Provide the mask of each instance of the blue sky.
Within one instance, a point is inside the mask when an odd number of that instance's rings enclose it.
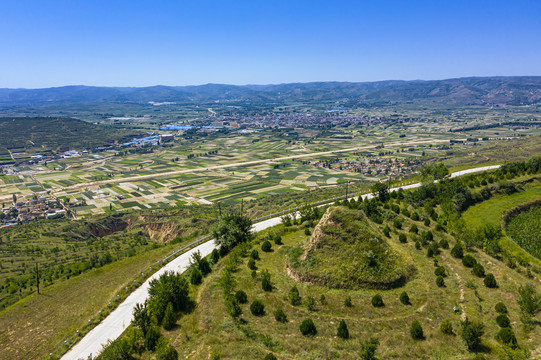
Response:
[[[41,0],[0,0],[0,87],[44,87],[74,84],[109,86],[186,85],[207,83],[254,84],[319,81],[371,81],[393,79],[438,79],[468,76],[512,75],[541,75],[541,1],[411,0],[380,1],[256,0],[247,1],[167,0],[71,0],[63,1]]]

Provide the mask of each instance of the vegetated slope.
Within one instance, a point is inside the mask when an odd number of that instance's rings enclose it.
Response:
[[[85,149],[114,143],[128,138],[134,134],[123,130],[91,124],[77,119],[67,118],[37,117],[32,118],[28,117],[7,117],[5,118],[0,118],[0,148],[17,149],[56,150],[63,147],[71,147],[79,149]]]
[[[297,260],[293,259],[290,265],[291,275],[299,280],[328,286],[334,288],[357,288],[361,287],[378,288],[391,288],[403,285],[415,272],[415,268],[410,258],[392,247],[369,226],[368,221],[361,210],[348,209],[343,207],[330,207],[314,231],[310,241],[304,245],[304,252]]]
[[[528,210],[517,215],[507,224],[506,231],[509,237],[515,241],[518,245],[537,258],[541,259],[541,198],[536,202],[536,206],[531,208]]]
[[[42,89],[0,89],[0,104],[35,104],[99,102],[145,102],[154,101],[201,102],[218,100],[285,103],[295,101],[327,101],[345,100],[362,103],[388,103],[426,101],[467,105],[480,105],[503,104],[509,105],[538,104],[541,100],[541,77],[524,76],[522,77],[478,77],[423,81],[388,81],[353,83],[347,82],[321,82],[268,85],[252,85],[240,86],[220,84],[175,87],[167,86],[156,86],[140,88],[115,88],[76,86]]]

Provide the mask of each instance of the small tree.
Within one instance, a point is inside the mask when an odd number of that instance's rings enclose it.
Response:
[[[440,327],[440,331],[444,334],[447,335],[451,335],[453,334],[453,330],[451,321],[447,318],[441,323]]]
[[[402,229],[402,222],[399,220],[401,219],[395,218],[393,222],[393,224],[394,228],[398,229]]]
[[[390,237],[390,229],[387,225],[383,228],[383,232],[386,237]]]
[[[484,285],[488,288],[495,288],[497,287],[497,283],[495,278],[493,274],[492,273],[488,273],[484,279]]]
[[[463,249],[462,245],[458,242],[457,243],[451,250],[451,255],[456,258],[460,259],[464,256],[463,253]]]
[[[253,258],[250,258],[248,261],[247,265],[250,270],[256,270],[257,268],[255,261]]]
[[[474,350],[480,345],[481,341],[481,337],[484,333],[484,325],[479,322],[472,322],[467,318],[462,324],[462,332],[461,336],[467,346],[469,350]]]
[[[337,332],[337,336],[340,338],[345,339],[349,339],[349,332],[346,324],[344,320],[341,320],[338,327]]]
[[[276,356],[274,354],[270,353],[266,355],[264,359],[265,360],[277,360]]]
[[[418,234],[418,228],[416,224],[414,224],[410,227],[409,232],[411,233]]]
[[[445,286],[444,279],[442,276],[438,276],[436,279],[436,283],[438,287],[443,287]]]
[[[501,328],[510,327],[510,321],[507,315],[505,314],[500,314],[496,317],[496,321],[497,323]]]
[[[410,305],[410,300],[409,296],[406,291],[403,291],[400,296],[400,302],[405,305]]]
[[[253,315],[256,316],[262,316],[265,314],[264,307],[263,303],[258,300],[254,300],[250,306],[250,310]]]
[[[244,304],[247,303],[247,294],[242,290],[238,290],[237,292],[236,290],[235,297],[236,301],[240,304]]]
[[[162,325],[166,330],[170,330],[176,325],[176,321],[174,312],[173,307],[171,303],[168,303],[168,304],[165,311],[164,317],[162,321]]]
[[[439,243],[439,246],[443,249],[449,249],[449,244],[447,240],[445,239],[441,239]]]
[[[148,329],[148,330],[145,337],[145,341],[144,344],[146,349],[150,351],[154,351],[157,345],[159,340],[161,337],[161,335],[157,329],[153,327],[152,327]]]
[[[372,305],[375,307],[383,307],[384,305],[384,303],[381,295],[379,294],[375,294],[377,295],[374,295],[371,301]]]
[[[425,218],[424,220],[424,224],[425,226],[429,226],[430,224],[430,220],[429,218]]]
[[[305,336],[313,336],[317,335],[317,330],[315,325],[312,320],[313,319],[308,318],[301,323],[300,328],[300,332]]]
[[[273,286],[271,282],[271,276],[267,269],[262,272],[262,288],[263,290],[268,292],[272,291]]]
[[[530,284],[525,284],[527,285],[520,286],[518,290],[519,296],[518,303],[520,307],[521,311],[521,320],[528,328],[532,322],[532,318],[536,316],[541,310],[541,294],[537,293],[535,288]]]
[[[283,244],[282,239],[282,237],[281,236],[277,234],[276,236],[275,234],[274,241],[276,245],[280,245]]]
[[[309,311],[315,311],[316,309],[315,303],[315,299],[311,296],[308,296],[306,299],[305,303]]]
[[[326,305],[327,303],[326,299],[324,294],[321,294],[320,298],[320,302],[322,305]]]
[[[225,302],[227,310],[230,316],[235,319],[239,317],[242,313],[242,310],[239,304],[234,297],[229,296],[226,300]]]
[[[419,321],[418,320],[414,320],[411,325],[410,328],[410,333],[411,337],[415,340],[420,340],[424,339],[424,336],[422,327]]]
[[[143,333],[143,336],[145,336],[148,330],[151,326],[151,320],[148,311],[146,307],[146,304],[144,305],[137,303],[133,310],[134,320],[133,319],[134,324],[140,328]]]
[[[514,349],[518,347],[518,343],[515,335],[512,329],[508,327],[505,327],[500,329],[496,337],[496,339],[502,343],[502,344],[507,345]]]
[[[292,305],[299,305],[302,301],[301,297],[300,297],[298,288],[295,286],[293,286],[289,292],[288,296]]]
[[[274,314],[275,320],[282,323],[286,323],[288,320],[287,321],[287,316],[284,311],[280,308],[274,312]]]
[[[502,302],[500,302],[495,305],[495,311],[501,314],[507,314],[508,312],[506,305]]]
[[[219,261],[220,255],[218,250],[217,249],[213,249],[213,250],[210,257],[211,257],[212,262],[215,264]]]
[[[473,267],[472,270],[472,274],[473,274],[478,277],[482,278],[485,277],[485,272],[484,268],[480,263],[476,263]]]
[[[270,242],[271,241],[266,240],[262,243],[261,247],[262,251],[266,252],[270,252],[272,250],[272,246]]]
[[[436,268],[434,274],[437,276],[447,277],[446,276],[445,268],[442,266],[440,266]]]
[[[399,241],[402,243],[407,243],[407,236],[405,234],[401,233],[400,235],[399,233]]]
[[[352,307],[353,305],[352,306],[352,301],[351,296],[348,295],[345,299],[344,301],[344,305],[347,307]]]
[[[197,285],[201,284],[202,280],[202,275],[200,271],[197,267],[194,267],[190,273],[190,283],[193,285]]]
[[[260,259],[259,254],[259,252],[255,249],[253,250],[252,250],[250,254],[250,258],[254,260],[258,260]]]
[[[364,360],[377,360],[375,353],[379,344],[379,340],[377,338],[373,338],[368,341],[364,342],[361,346],[361,350],[359,354],[361,359]]]
[[[478,263],[477,262],[475,258],[472,255],[468,254],[462,258],[462,261],[463,265],[469,268],[473,268],[474,265]]]

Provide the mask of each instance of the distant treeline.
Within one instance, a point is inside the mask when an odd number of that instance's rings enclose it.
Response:
[[[506,121],[508,122],[493,123],[491,124],[477,125],[448,130],[451,132],[462,132],[467,131],[482,130],[500,127],[503,126],[541,126],[541,121]]]

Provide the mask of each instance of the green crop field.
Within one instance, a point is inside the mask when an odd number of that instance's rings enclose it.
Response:
[[[541,259],[541,207],[537,207],[520,214],[513,218],[507,226],[506,231],[509,237],[524,249],[537,258]]]

